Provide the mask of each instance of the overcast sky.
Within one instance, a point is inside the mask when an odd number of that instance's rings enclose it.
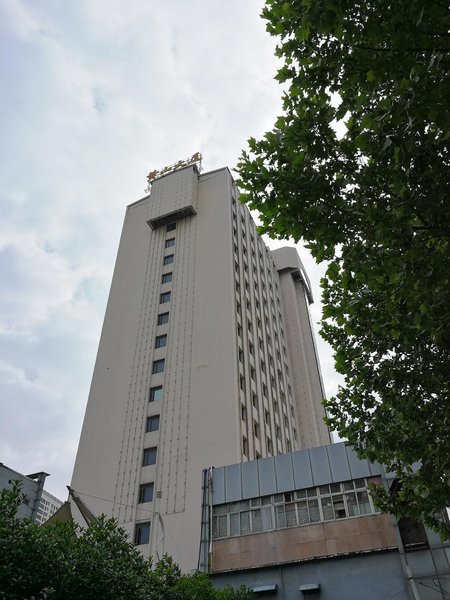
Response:
[[[150,0],[0,0],[1,81],[0,86],[1,143],[0,153],[0,461],[25,474],[42,470],[51,474],[45,487],[59,497],[65,498],[75,456],[126,205],[144,196],[147,171],[162,167],[201,150],[204,170],[234,165],[249,136],[259,137],[271,127],[281,108],[281,90],[273,78],[276,68],[273,42],[259,16],[262,0],[168,0],[164,3]],[[327,394],[335,392],[337,377],[333,370],[330,351],[318,340]],[[319,272],[304,251],[300,251],[315,287],[314,322],[319,320]]]

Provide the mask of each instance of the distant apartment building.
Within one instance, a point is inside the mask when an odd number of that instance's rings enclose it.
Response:
[[[62,505],[61,501],[44,490],[45,481],[48,474],[44,472],[40,472],[27,475],[21,474],[0,462],[0,489],[12,489],[13,484],[17,481],[21,484],[21,490],[25,495],[24,501],[21,504],[17,516],[21,518],[29,518],[40,524],[44,522]]]
[[[71,486],[97,514],[105,513],[116,517],[145,555],[158,557],[168,551],[186,572],[197,567],[200,538],[201,474],[203,468],[255,460],[330,443],[321,402],[324,394],[308,308],[312,298],[309,281],[296,250],[288,247],[270,251],[260,237],[247,207],[241,204],[236,186],[227,167],[201,174],[194,163],[161,175],[153,180],[150,194],[127,208],[117,259]]]
[[[37,510],[36,523],[42,524],[46,522],[63,504],[63,502],[51,494],[44,490],[43,490],[39,505]]]

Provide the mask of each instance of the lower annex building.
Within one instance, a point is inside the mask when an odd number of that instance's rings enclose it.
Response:
[[[158,558],[168,552],[185,572],[197,567],[201,516],[201,478],[203,468],[244,462],[330,443],[321,402],[324,394],[308,308],[312,298],[309,282],[296,250],[288,247],[270,251],[258,235],[248,208],[240,203],[237,188],[227,168],[201,174],[194,162],[160,175],[153,181],[150,194],[127,208],[71,486],[95,512],[115,516],[144,554]]]

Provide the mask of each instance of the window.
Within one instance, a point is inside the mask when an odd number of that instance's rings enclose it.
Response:
[[[175,238],[172,238],[165,240],[165,248],[167,248],[175,246]]]
[[[166,229],[167,232],[172,231],[176,229],[176,222],[172,222],[167,224]]]
[[[163,389],[162,386],[156,386],[150,388],[149,397],[149,402],[158,401],[162,399],[162,393]]]
[[[172,272],[170,272],[162,275],[162,279],[161,282],[162,284],[166,284],[172,282]]]
[[[246,456],[248,456],[248,441],[246,437],[243,437],[243,454]]]
[[[152,483],[148,483],[140,485],[139,492],[139,498],[138,503],[153,502],[154,485],[153,481]]]
[[[160,426],[160,417],[159,415],[155,415],[147,418],[146,428],[146,432],[151,432],[158,431]]]
[[[168,255],[163,258],[163,265],[166,265],[173,264],[174,260],[174,255],[172,254],[170,255]]]
[[[421,523],[414,521],[408,517],[403,517],[399,519],[398,523],[400,535],[406,552],[413,550],[430,547],[424,527]]]
[[[171,297],[171,292],[160,293],[160,304],[166,303],[170,301]]]
[[[163,325],[168,323],[169,321],[169,314],[167,311],[166,313],[162,313],[158,315],[157,325]]]
[[[149,543],[150,533],[150,522],[144,522],[136,525],[135,530],[135,537],[134,541],[135,545],[141,545]]]
[[[152,374],[161,373],[164,371],[165,363],[165,359],[159,359],[161,360],[157,360],[153,361],[152,368]]]
[[[256,422],[254,422],[254,436],[257,438],[261,437],[260,436],[260,431],[259,424]]]
[[[360,487],[355,481],[346,482],[299,490],[260,497],[214,506],[212,510],[213,519],[212,524],[212,531],[213,539],[224,537],[242,535],[277,529],[301,526],[327,521],[344,519],[367,514],[360,507],[365,504],[365,499],[359,500],[358,494],[362,493],[367,494],[367,482],[362,483],[365,489],[361,492],[355,491]],[[369,501],[368,513],[372,514],[376,511]],[[420,537],[413,540],[411,546],[422,543]],[[254,456],[259,457],[256,451]]]
[[[165,334],[163,335],[157,336],[155,340],[155,348],[162,348],[166,346],[167,344],[167,335]]]
[[[144,449],[143,458],[143,466],[147,466],[156,464],[157,451],[157,447],[150,447],[152,448],[148,448]]]

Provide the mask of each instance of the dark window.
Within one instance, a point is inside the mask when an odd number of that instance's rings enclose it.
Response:
[[[168,255],[163,258],[163,265],[168,265],[173,263],[174,261],[174,255],[172,254],[170,255]]]
[[[155,340],[155,348],[162,348],[166,346],[167,344],[167,335],[165,334],[163,335],[157,336]]]
[[[139,492],[139,503],[152,502],[153,500],[154,487],[154,483],[153,482],[140,485]]]
[[[159,314],[158,317],[157,324],[160,325],[167,324],[169,321],[169,313],[167,312],[165,313]]]
[[[171,298],[171,292],[160,293],[160,304],[169,302]]]
[[[153,447],[145,449],[144,448],[143,459],[143,466],[147,466],[156,464],[157,451],[157,447]]]
[[[150,432],[157,431],[159,430],[160,422],[160,416],[158,415],[153,415],[155,416],[148,417],[147,420],[146,428],[146,432]]]
[[[165,241],[165,248],[167,248],[175,246],[175,238],[170,238]]]
[[[150,522],[142,522],[144,523],[137,524],[135,530],[135,539],[134,541],[135,545],[141,545],[149,543],[150,533]]]
[[[398,523],[400,535],[406,552],[422,548],[426,548],[429,545],[424,526],[420,523],[408,517],[403,517],[399,519]]]
[[[172,231],[176,229],[176,222],[172,222],[167,224],[166,229],[167,232]]]
[[[164,284],[172,282],[172,272],[170,272],[162,275],[162,279],[161,283]]]
[[[149,402],[158,401],[162,399],[162,394],[163,390],[162,386],[156,386],[151,388],[150,387],[149,397]]]
[[[157,360],[153,361],[152,370],[152,374],[164,372],[165,360],[163,359],[159,359],[161,360]]]

